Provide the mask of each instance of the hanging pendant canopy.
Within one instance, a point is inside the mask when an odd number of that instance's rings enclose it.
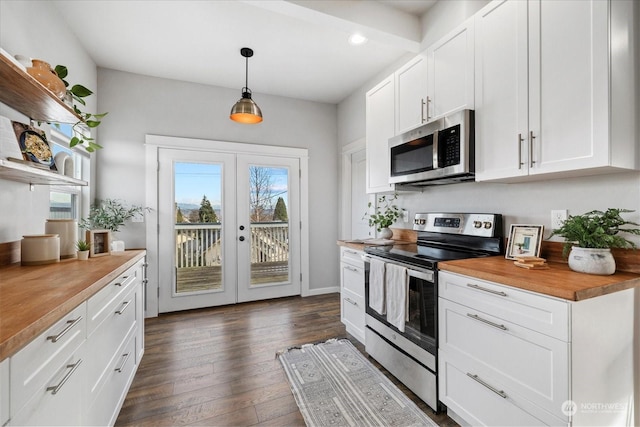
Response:
[[[263,119],[261,110],[256,103],[252,100],[251,91],[248,87],[248,58],[253,56],[253,50],[245,47],[240,50],[241,55],[246,59],[245,87],[242,88],[242,98],[231,108],[230,119],[239,123],[250,124],[254,124],[262,122]]]

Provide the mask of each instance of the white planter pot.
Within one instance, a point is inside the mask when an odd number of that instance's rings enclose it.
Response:
[[[610,249],[602,249],[584,248],[573,246],[568,258],[568,263],[570,268],[575,271],[589,274],[600,275],[610,275],[615,273],[616,265]]]
[[[379,233],[378,237],[382,239],[391,239],[393,235],[393,231],[388,228],[382,228]]]
[[[90,252],[91,251],[87,250],[85,251],[77,251],[77,256],[78,260],[88,260]]]

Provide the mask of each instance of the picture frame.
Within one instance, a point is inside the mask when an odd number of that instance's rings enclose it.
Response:
[[[111,238],[111,234],[110,230],[102,230],[99,229],[95,230],[86,230],[86,241],[90,243],[90,250],[89,257],[96,257],[110,255]]]
[[[509,237],[507,245],[507,249],[505,255],[506,259],[514,260],[520,257],[539,257],[544,229],[544,225],[518,224],[512,224],[510,227]]]

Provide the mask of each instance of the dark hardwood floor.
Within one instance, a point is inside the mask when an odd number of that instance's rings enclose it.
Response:
[[[207,425],[214,426],[304,426],[304,421],[297,407],[284,373],[276,356],[277,351],[307,343],[318,342],[337,337],[348,337],[364,354],[364,347],[346,332],[340,320],[339,294],[330,294],[305,298],[295,297],[173,313],[146,320],[145,353],[115,426]],[[431,409],[381,368],[424,412],[442,426],[458,425],[444,414],[435,415]]]

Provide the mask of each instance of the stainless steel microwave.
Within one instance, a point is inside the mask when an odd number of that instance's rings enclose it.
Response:
[[[389,140],[390,175],[389,182],[397,184],[426,185],[446,184],[457,182],[474,180],[475,164],[474,110],[460,110],[456,112],[421,126]]]

